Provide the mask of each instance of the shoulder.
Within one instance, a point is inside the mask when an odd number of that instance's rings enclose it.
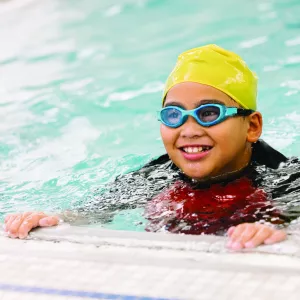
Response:
[[[280,165],[282,163],[286,163],[288,160],[288,158],[278,151],[273,148],[264,141],[260,140],[253,144],[253,150],[251,160],[253,162],[260,165],[264,165],[272,169],[277,169]]]
[[[171,162],[171,161],[168,155],[167,154],[163,154],[165,155],[162,155],[157,158],[152,160],[141,168],[147,168],[152,166],[156,166],[164,164]]]
[[[138,170],[135,173],[143,174],[147,176],[148,175],[154,171],[157,173],[161,173],[161,170],[164,174],[166,170],[175,171],[179,170],[174,165],[167,154],[165,154],[160,156],[159,157],[152,160],[143,166]]]

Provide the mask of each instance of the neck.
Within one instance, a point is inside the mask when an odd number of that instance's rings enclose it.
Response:
[[[183,180],[188,182],[194,187],[208,187],[214,184],[222,183],[225,184],[233,181],[243,176],[248,174],[250,170],[250,164],[249,164],[240,169],[230,172],[223,174],[217,176],[199,179],[194,179],[182,174],[182,178]]]
[[[239,178],[247,173],[248,173],[249,167],[251,165],[251,161],[252,149],[251,144],[250,144],[246,146],[246,147],[243,154],[235,167],[228,170],[223,170],[223,172],[219,174],[202,178],[190,178],[185,175],[182,176],[186,177],[184,178],[193,184],[193,185],[208,186],[215,183],[227,183]]]

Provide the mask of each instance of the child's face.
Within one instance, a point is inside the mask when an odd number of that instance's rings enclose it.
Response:
[[[208,179],[236,171],[246,166],[250,160],[251,154],[251,145],[248,138],[250,127],[249,117],[231,117],[216,125],[209,127],[202,127],[193,117],[189,116],[186,122],[181,126],[177,128],[171,128],[161,124],[161,134],[164,145],[171,160],[188,176],[195,179]],[[237,103],[224,93],[210,86],[189,82],[178,84],[171,88],[166,97],[164,106],[170,105],[179,106],[187,110],[192,110],[204,103],[207,104],[208,100],[217,100],[221,102],[226,106],[238,107]],[[192,150],[185,147],[191,147],[195,152],[195,148],[201,151],[201,146],[206,146],[203,150],[209,148],[199,159],[197,155],[187,155],[185,150],[190,153]]]

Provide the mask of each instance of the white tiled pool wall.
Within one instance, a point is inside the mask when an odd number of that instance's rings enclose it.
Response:
[[[14,240],[1,236],[0,257],[1,268],[0,277],[0,299],[42,299],[150,299],[258,299],[300,299],[300,239],[296,232],[291,235],[287,241],[276,245],[259,247],[254,251],[230,252],[225,249],[226,239],[221,237],[207,236],[188,236],[165,234],[141,233],[103,230],[95,228],[63,226],[39,230],[32,233],[29,240]]]

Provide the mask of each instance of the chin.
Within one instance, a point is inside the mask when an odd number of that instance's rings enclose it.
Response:
[[[184,174],[190,178],[196,180],[205,180],[210,178],[211,177],[209,172],[199,172],[199,170],[183,170]]]

